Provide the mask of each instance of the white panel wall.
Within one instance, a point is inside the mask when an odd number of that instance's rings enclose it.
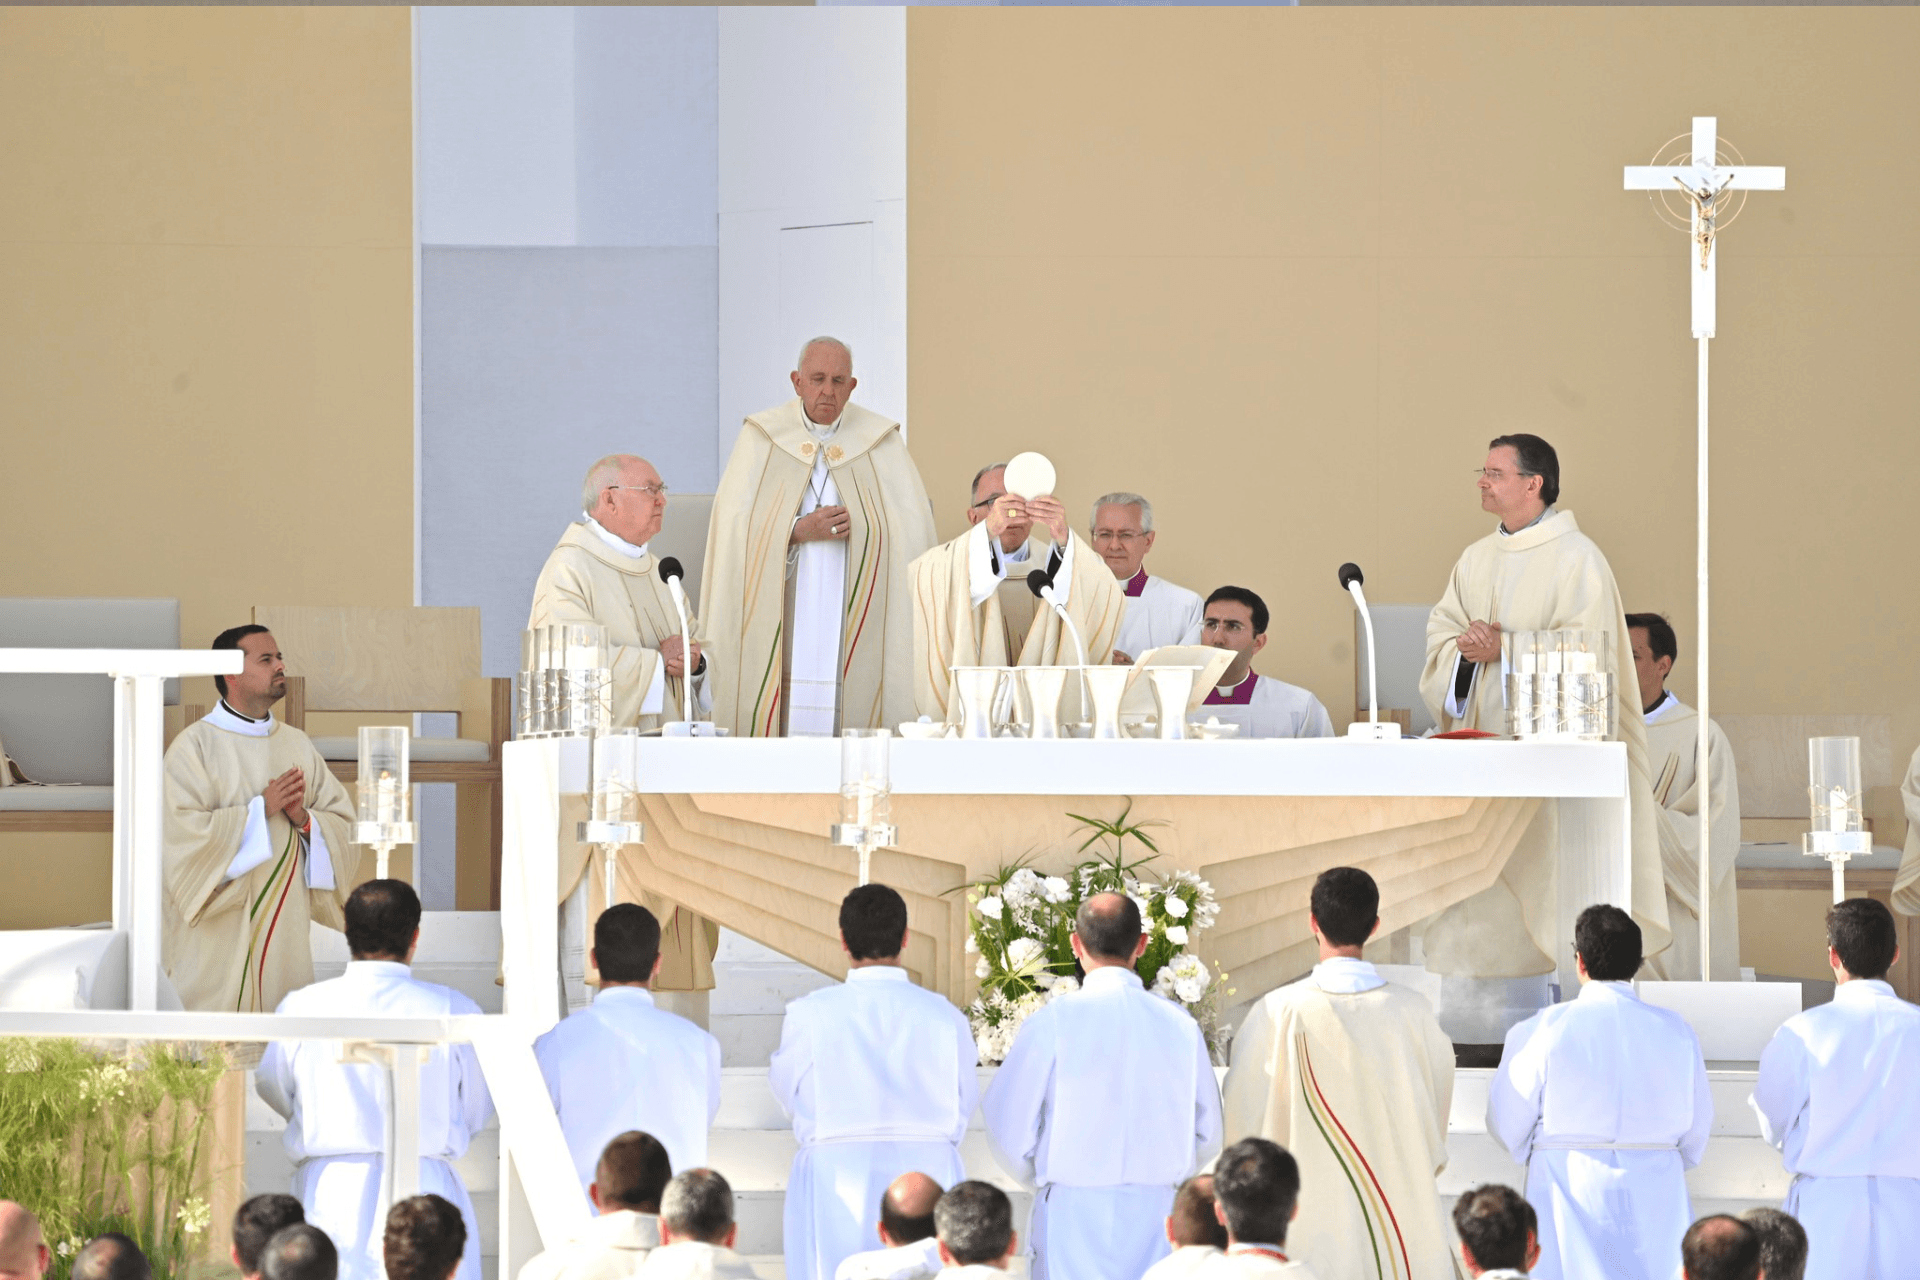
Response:
[[[720,334],[717,444],[724,458],[745,415],[791,396],[786,377],[802,340],[829,331],[855,346],[856,400],[883,414],[904,420],[906,404],[906,26],[904,9],[724,8],[720,18],[719,147]]]

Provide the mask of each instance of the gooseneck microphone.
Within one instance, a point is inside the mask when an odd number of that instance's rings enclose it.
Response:
[[[1050,606],[1063,622],[1072,637],[1082,668],[1089,664],[1083,640],[1076,626],[1055,593],[1053,579],[1045,570],[1036,569],[1027,573],[1026,583],[1033,594]]]
[[[657,565],[659,575],[668,588],[673,599],[678,617],[682,642],[683,664],[682,712],[684,721],[690,723],[694,720],[691,711],[691,695],[694,665],[691,660],[687,600],[682,586],[683,568],[677,557],[662,557]]]
[[[1339,584],[1353,597],[1363,621],[1367,648],[1368,670],[1369,720],[1363,724],[1357,723],[1350,725],[1348,737],[1366,740],[1392,739],[1399,737],[1399,725],[1394,722],[1383,723],[1379,721],[1377,698],[1377,652],[1371,615],[1363,590],[1364,574],[1357,564],[1348,561],[1338,568]]]

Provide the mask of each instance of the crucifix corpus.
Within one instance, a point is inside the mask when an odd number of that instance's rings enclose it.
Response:
[[[1664,218],[1680,225],[1667,198],[1676,195],[1688,206],[1691,241],[1687,260],[1691,286],[1691,328],[1698,345],[1697,580],[1698,632],[1697,649],[1699,730],[1696,762],[1699,803],[1699,939],[1702,981],[1710,977],[1711,940],[1710,901],[1709,646],[1709,345],[1716,328],[1716,236],[1741,211],[1746,190],[1785,190],[1785,167],[1745,165],[1728,143],[1724,150],[1717,136],[1717,117],[1694,117],[1689,150],[1664,161],[1680,138],[1663,147],[1650,165],[1625,167],[1625,189],[1651,191]]]

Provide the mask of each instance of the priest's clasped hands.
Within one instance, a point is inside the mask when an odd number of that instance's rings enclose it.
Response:
[[[675,635],[663,638],[657,647],[665,665],[665,672],[669,677],[680,678],[686,674],[689,653],[697,675],[702,659],[701,646],[696,642],[683,646],[682,637]]]
[[[1057,498],[1050,496],[1026,499],[1013,494],[1001,494],[993,499],[986,518],[987,529],[990,536],[1000,539],[1003,546],[1008,546],[1007,535],[1012,532],[1017,541],[1023,541],[1034,523],[1044,525],[1050,532],[1055,543],[1065,546],[1069,531],[1066,510]]]
[[[1494,662],[1500,658],[1502,649],[1501,628],[1499,624],[1475,620],[1457,640],[1457,646],[1462,657],[1471,662],[1478,663]]]
[[[290,824],[297,830],[306,828],[309,818],[304,802],[305,784],[303,770],[293,767],[270,782],[261,794],[267,816],[283,813]]]

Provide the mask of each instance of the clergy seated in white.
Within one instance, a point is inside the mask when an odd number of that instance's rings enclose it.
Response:
[[[1702,1218],[1688,1228],[1680,1244],[1681,1267],[1678,1272],[1680,1280],[1762,1280],[1760,1236],[1741,1219],[1720,1213]],[[1854,1280],[1877,1280],[1879,1276],[1911,1275],[1913,1269],[1909,1265],[1895,1271],[1861,1271],[1850,1273]]]
[[[1111,660],[1117,664],[1130,665],[1142,654],[1160,646],[1200,644],[1203,604],[1200,594],[1148,573],[1143,561],[1156,542],[1152,504],[1141,494],[1115,491],[1094,500],[1090,518],[1091,544],[1123,586],[1125,605]]]
[[[1240,738],[1304,738],[1333,736],[1330,718],[1322,703],[1307,690],[1253,672],[1252,659],[1267,645],[1270,614],[1265,602],[1251,590],[1235,586],[1222,586],[1211,593],[1204,604],[1201,642],[1209,647],[1233,651],[1235,657],[1195,716],[1240,726]]]
[[[1684,1172],[1700,1162],[1714,1123],[1711,1093],[1697,1036],[1678,1014],[1641,1002],[1630,984],[1642,961],[1640,928],[1624,910],[1604,903],[1583,909],[1573,928],[1580,988],[1575,999],[1551,1006],[1509,1030],[1487,1101],[1487,1130],[1527,1171],[1527,1196],[1539,1215],[1542,1256],[1533,1274],[1553,1280],[1605,1275],[1611,1280],[1669,1280],[1678,1264],[1678,1241],[1693,1217]]]
[[[609,1143],[634,1129],[658,1139],[676,1170],[706,1165],[709,1127],[719,1111],[722,1057],[719,1042],[701,1026],[656,1006],[648,986],[660,968],[661,928],[656,916],[636,903],[619,903],[605,910],[594,923],[591,960],[600,977],[599,991],[590,1006],[570,1015],[535,1041],[534,1049],[585,1195]]]
[[[1827,913],[1828,956],[1837,984],[1833,1000],[1787,1019],[1764,1051],[1751,1101],[1760,1118],[1762,1135],[1783,1153],[1785,1170],[1795,1177],[1783,1207],[1805,1227],[1809,1242],[1807,1280],[1913,1275],[1920,1266],[1920,1093],[1912,1086],[1920,1071],[1920,1009],[1898,998],[1884,977],[1899,955],[1896,923],[1885,905],[1873,899],[1857,898],[1833,905]]]
[[[1289,1251],[1327,1278],[1386,1273],[1411,1280],[1452,1280],[1454,1269],[1446,1227],[1437,1197],[1436,1176],[1447,1164],[1446,1138],[1454,1072],[1453,1048],[1424,997],[1405,987],[1387,984],[1360,952],[1378,927],[1379,888],[1366,872],[1341,866],[1320,873],[1310,893],[1310,927],[1318,942],[1320,961],[1306,978],[1271,992],[1253,1005],[1236,1036],[1225,1086],[1226,1133],[1232,1138],[1258,1136],[1280,1143],[1299,1161],[1303,1177],[1302,1208]]]
[[[977,1100],[977,1053],[967,1017],[946,997],[915,985],[899,960],[907,938],[907,906],[899,894],[886,885],[870,884],[853,888],[842,901],[838,920],[849,967],[845,982],[813,991],[789,1004],[769,1072],[769,1087],[792,1122],[799,1145],[788,1182],[784,1210],[784,1253],[788,1280],[832,1280],[843,1259],[881,1246],[877,1226],[881,1196],[896,1177],[918,1170],[945,1187],[965,1176],[959,1149]]]
[[[909,565],[936,542],[929,498],[904,442],[900,424],[849,401],[856,386],[851,349],[837,338],[817,337],[805,343],[790,377],[795,397],[746,417],[714,497],[702,580],[709,645],[721,668],[714,682],[714,720],[737,736],[832,735],[841,727],[887,727],[914,718]]]
[[[1697,754],[1701,720],[1697,712],[1680,701],[1664,687],[1677,657],[1677,639],[1668,620],[1656,613],[1629,613],[1626,617],[1647,740],[1672,945],[1647,963],[1656,976],[1673,981],[1702,979],[1699,955],[1699,811],[1702,789],[1698,784]],[[1738,777],[1730,744],[1717,724],[1710,724],[1710,899],[1713,955],[1709,979],[1736,982],[1740,977],[1736,863],[1741,843]]]
[[[1182,1183],[1176,1194],[1173,1206],[1165,1221],[1165,1230],[1171,1253],[1154,1264],[1142,1275],[1141,1280],[1182,1280],[1195,1275],[1211,1260],[1220,1256],[1229,1242],[1226,1226],[1216,1208],[1213,1178],[1210,1174],[1197,1174]]]
[[[967,532],[924,553],[912,563],[915,704],[917,713],[939,720],[958,720],[960,707],[949,685],[952,667],[1074,665],[1081,661],[1074,639],[1052,608],[1037,598],[1028,580],[1037,571],[1049,581],[1054,598],[1071,618],[1090,663],[1104,664],[1112,653],[1125,602],[1123,591],[1098,554],[1069,529],[1064,507],[1052,496],[1025,498],[1005,492],[1005,463],[994,463],[978,471],[970,489]],[[1061,709],[1064,719],[1080,719],[1080,694],[1071,681]],[[1042,530],[1053,539],[1050,546],[1034,536]]]
[[[660,1242],[658,1219],[661,1198],[672,1174],[667,1148],[651,1134],[631,1130],[612,1138],[600,1155],[587,1193],[596,1215],[567,1243],[541,1252],[522,1266],[518,1280],[625,1280]]]
[[[465,1259],[477,1244],[471,1229],[471,1216],[442,1196],[429,1192],[404,1199],[394,1204],[386,1216],[379,1249],[386,1280],[448,1280],[465,1273]]]
[[[249,1198],[240,1205],[231,1223],[230,1259],[244,1280],[260,1280],[261,1259],[269,1241],[281,1229],[306,1222],[304,1211],[296,1197],[283,1193],[262,1193]],[[0,1272],[8,1269],[0,1262]]]
[[[1220,1150],[1221,1102],[1204,1036],[1184,1008],[1146,991],[1133,966],[1147,945],[1137,902],[1123,894],[1103,893],[1088,898],[1079,910],[1070,944],[1086,975],[1079,990],[1053,1000],[1027,1018],[981,1103],[991,1151],[1004,1170],[1036,1193],[1031,1222],[1034,1280],[1108,1280],[1139,1275],[1170,1251],[1162,1229],[1177,1187]]]
[[[899,1175],[881,1196],[878,1233],[882,1248],[850,1255],[839,1264],[832,1280],[926,1280],[942,1270],[934,1213],[942,1192],[941,1185],[925,1174],[917,1171]]]
[[[1456,1202],[1451,1216],[1459,1242],[1461,1264],[1467,1277],[1483,1280],[1518,1280],[1527,1276],[1542,1254],[1538,1239],[1538,1217],[1533,1207],[1519,1192],[1504,1184],[1488,1183],[1464,1192]]]
[[[684,1171],[670,1181],[662,1197],[659,1223],[661,1243],[632,1274],[639,1280],[751,1280],[758,1275],[747,1261],[733,1249],[737,1234],[733,1193],[727,1180],[714,1170],[701,1168]]]
[[[1607,559],[1567,511],[1558,510],[1560,463],[1552,444],[1533,434],[1510,434],[1491,439],[1483,465],[1474,469],[1481,510],[1496,517],[1496,528],[1464,549],[1428,622],[1420,695],[1442,731],[1473,730],[1498,735],[1509,733],[1501,637],[1510,632],[1577,630],[1606,633],[1601,652],[1576,659],[1612,677],[1622,706],[1630,706],[1634,666],[1621,597]],[[1551,882],[1558,846],[1557,806],[1541,807],[1500,870],[1500,882],[1439,913],[1427,924],[1423,939],[1428,969],[1446,975],[1515,977],[1550,972],[1562,957],[1547,955],[1563,922],[1555,917],[1554,896],[1536,887]],[[1641,924],[1648,955],[1659,955],[1671,942],[1643,720],[1629,713],[1615,716],[1614,738],[1627,746],[1631,899],[1624,904]]]
[[[381,1247],[380,1197],[389,1087],[384,1067],[368,1063],[342,1063],[337,1042],[299,1041],[269,1044],[256,1073],[256,1088],[265,1103],[288,1120],[282,1141],[294,1168],[292,1191],[305,1207],[307,1221],[326,1231],[340,1249],[344,1274],[377,1274]],[[480,1014],[479,1006],[457,990],[413,979],[408,967],[419,938],[420,902],[410,884],[392,879],[367,881],[351,893],[344,914],[351,958],[342,976],[293,991],[280,1002],[277,1013],[310,1017],[396,1016],[430,1018]],[[419,1186],[452,1202],[465,1218],[467,1242],[458,1280],[481,1280],[479,1237],[468,1191],[452,1165],[491,1116],[494,1108],[471,1044],[433,1046],[419,1070]]]
[[[1758,1235],[1761,1248],[1761,1267],[1763,1274],[1771,1280],[1803,1280],[1808,1260],[1808,1238],[1804,1228],[1795,1218],[1781,1210],[1771,1207],[1757,1207],[1744,1211],[1739,1218]]]
[[[1228,1239],[1225,1251],[1194,1273],[1201,1280],[1230,1280],[1237,1277],[1276,1275],[1301,1280],[1315,1280],[1316,1272],[1308,1262],[1290,1255],[1287,1240],[1290,1224],[1299,1216],[1300,1166],[1286,1149],[1267,1139],[1249,1136],[1223,1150],[1214,1170],[1216,1215],[1226,1228]]]
[[[265,1280],[339,1280],[343,1274],[337,1249],[325,1232],[311,1225],[300,1223],[283,1228],[271,1238],[262,1254],[262,1274]]]
[[[357,870],[360,851],[351,844],[354,804],[305,733],[275,720],[270,708],[286,694],[285,662],[272,635],[263,626],[247,625],[221,632],[211,648],[241,651],[246,664],[238,675],[214,677],[221,699],[209,715],[181,730],[164,758],[163,861],[163,962],[168,976],[188,1011],[263,1012],[273,1009],[288,992],[313,982],[310,923],[341,928],[341,908]]]
[[[668,500],[668,489],[651,463],[632,455],[609,455],[592,464],[583,481],[581,519],[567,527],[536,582],[527,628],[575,622],[604,625],[611,648],[613,726],[649,730],[683,718],[683,683],[692,664],[695,720],[710,710],[710,663],[699,642],[701,625],[688,601],[690,638],[682,636],[675,602],[647,545],[660,528]],[[663,965],[652,989],[670,995],[673,1006],[705,1023],[707,995],[714,985],[711,960],[718,946],[718,926],[649,893],[640,898],[664,923]],[[572,909],[564,892],[562,916]]]
[[[1014,1227],[1011,1201],[1002,1190],[984,1181],[972,1180],[957,1183],[943,1195],[935,1210],[938,1247],[944,1266],[937,1274],[943,1280],[1004,1280],[1018,1247],[1018,1235]]]

